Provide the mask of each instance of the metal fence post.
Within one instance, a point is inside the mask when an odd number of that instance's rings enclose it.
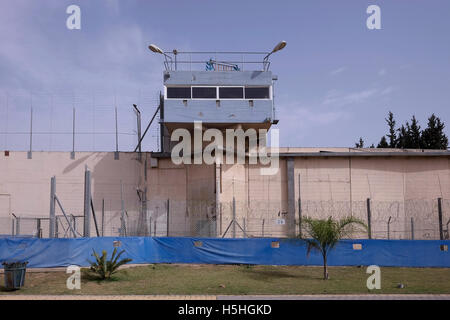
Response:
[[[390,239],[390,227],[391,215],[388,220],[387,227],[387,235],[389,241]]]
[[[220,211],[219,209],[220,218],[220,222],[219,226],[220,230],[219,233],[220,231],[220,235],[222,235],[222,230],[223,232],[222,227],[222,203],[220,203],[219,205]]]
[[[370,198],[367,198],[366,202],[367,204],[367,211],[368,227],[368,238],[371,239],[372,239],[371,228],[371,213]]]
[[[265,219],[263,219],[262,222],[262,237],[264,237],[264,233]]]
[[[411,219],[411,239],[414,240],[414,220],[412,216]]]
[[[133,104],[134,109],[136,114],[137,120],[137,130],[138,146],[137,144],[138,150],[138,159],[140,162],[142,158],[141,147],[141,114],[136,104]]]
[[[294,158],[290,157],[286,161],[287,194],[288,206],[288,213],[286,221],[287,226],[287,230],[288,236],[295,236],[295,232],[296,228],[295,223],[295,183],[294,179],[295,179],[294,173],[295,169],[295,165]]]
[[[36,227],[37,235],[38,238],[42,238],[41,220],[40,218],[37,218],[37,223]]]
[[[232,230],[233,238],[236,238],[236,207],[235,198],[233,195],[232,208],[233,218],[232,225],[233,223]]]
[[[22,218],[18,217],[16,219],[16,236],[20,235],[20,223],[21,219]]]
[[[149,235],[149,228],[148,230],[147,225],[148,217],[147,219],[148,214],[148,210],[147,205],[148,205],[147,198],[147,187],[145,187],[142,193],[142,200],[140,204],[140,208],[141,212],[140,215],[142,218],[144,223],[143,224],[140,231],[142,234],[140,235],[147,236]]]
[[[75,216],[72,215],[73,227],[73,236],[76,237],[76,232],[75,234],[76,226],[76,220]]]
[[[115,160],[119,160],[119,155],[118,138],[118,120],[117,111],[117,107],[115,107],[115,130],[116,146],[116,150],[114,154],[114,158]]]
[[[55,203],[56,183],[56,178],[54,175],[51,179],[50,202],[49,223],[49,237],[51,238],[55,238],[56,234],[56,222],[55,207]]]
[[[33,107],[31,107],[30,110],[30,143],[29,150],[27,155],[28,159],[32,159],[32,141],[33,123]]]
[[[439,230],[440,240],[444,240],[443,232],[442,211],[442,198],[438,198],[438,212],[439,226]]]
[[[72,134],[72,151],[70,157],[71,159],[75,159],[75,108],[73,108],[73,113]]]
[[[91,187],[90,182],[91,178],[89,168],[88,170],[87,165],[85,169],[84,201],[84,221],[83,236],[86,237],[90,237],[90,225],[91,211],[90,213],[91,207]]]
[[[167,228],[166,233],[167,238],[169,236],[169,232],[170,216],[170,199],[167,199],[167,215],[166,228],[166,230]]]
[[[58,225],[59,225],[58,217],[56,215],[55,220],[55,238],[58,238],[59,236],[59,229]]]
[[[104,235],[104,220],[105,214],[104,197],[102,200],[102,218],[101,233],[103,237]]]
[[[125,222],[125,206],[123,196],[123,188],[122,179],[120,182],[121,201],[121,221],[120,236],[124,236],[126,235],[125,231],[126,227]]]
[[[299,227],[299,237],[302,238],[302,212],[301,195],[301,177],[299,173],[298,178],[298,185],[299,191],[298,200],[298,209]]]
[[[151,216],[149,210],[147,209],[145,213],[146,215],[146,224],[147,222],[146,230],[146,234],[144,235],[148,236],[151,236]]]

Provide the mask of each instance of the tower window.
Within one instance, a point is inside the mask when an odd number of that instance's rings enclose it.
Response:
[[[197,99],[216,99],[217,97],[217,88],[215,87],[192,87],[192,98]]]
[[[270,99],[270,88],[268,87],[246,87],[245,90],[245,99]]]
[[[219,98],[222,99],[243,99],[244,97],[244,92],[243,87],[219,87]]]
[[[167,98],[182,99],[191,99],[191,87],[167,87]]]

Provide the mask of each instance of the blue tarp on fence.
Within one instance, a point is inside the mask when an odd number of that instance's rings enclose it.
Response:
[[[0,261],[23,260],[29,261],[28,267],[58,267],[71,265],[88,266],[88,260],[92,260],[92,250],[99,252],[107,250],[109,257],[114,247],[114,242],[120,245],[119,249],[125,250],[124,256],[133,259],[132,263],[189,263],[212,264],[251,264],[274,265],[322,265],[322,257],[318,252],[312,252],[307,258],[305,241],[295,239],[276,239],[272,238],[254,239],[189,238],[183,237],[101,237],[97,238],[57,239],[19,238],[0,238]],[[449,247],[450,241],[428,240],[343,240],[330,252],[328,261],[330,266],[344,266],[365,265],[416,267],[450,267],[450,252],[443,250],[445,246]],[[361,244],[361,250],[355,250],[353,244]],[[273,246],[271,242],[279,242],[279,247]]]

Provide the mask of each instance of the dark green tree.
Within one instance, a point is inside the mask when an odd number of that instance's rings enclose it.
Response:
[[[410,126],[408,122],[407,121],[406,126],[404,125],[403,125],[398,129],[398,133],[396,145],[396,148],[406,149],[407,148],[411,148],[412,142],[411,144],[410,133]]]
[[[355,143],[355,147],[358,148],[364,148],[364,139],[363,141],[362,137],[360,137],[359,142]]]
[[[420,128],[421,130],[421,128],[417,120],[413,114],[413,116],[411,120],[411,125],[409,126],[408,122],[407,124],[407,128],[409,135],[409,140],[410,146],[409,144],[408,148],[418,149],[422,148],[422,140]]]
[[[386,136],[383,136],[377,146],[377,148],[389,148],[389,144],[387,143]]]
[[[397,138],[395,126],[396,125],[396,121],[394,120],[394,116],[392,112],[390,111],[389,110],[388,119],[385,119],[388,125],[389,129],[389,133],[387,136],[389,140],[389,147],[391,148],[395,148],[397,143]]]
[[[422,131],[422,144],[424,149],[448,149],[448,138],[444,132],[445,125],[440,119],[433,114],[428,118],[428,123],[427,128]]]
[[[417,118],[413,115],[411,119],[411,123],[407,122],[396,130],[396,122],[393,114],[390,110],[387,118],[385,118],[386,123],[388,124],[389,130],[388,134],[382,137],[376,148],[390,148],[413,149],[437,149],[446,150],[448,147],[448,138],[444,132],[445,124],[434,113],[429,117],[427,127],[422,131]],[[359,142],[355,143],[356,148],[364,148],[364,140],[360,137]]]

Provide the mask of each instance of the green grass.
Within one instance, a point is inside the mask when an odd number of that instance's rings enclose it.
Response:
[[[238,295],[261,294],[342,294],[419,293],[450,294],[450,269],[438,268],[401,268],[381,267],[381,290],[368,290],[365,283],[370,274],[366,274],[366,267],[329,267],[330,280],[322,280],[322,267],[288,266],[248,266],[226,265],[174,265],[160,264],[156,265],[133,267],[120,270],[111,280],[99,281],[86,269],[82,270],[81,290],[67,290],[66,281],[69,275],[63,272],[31,273],[26,274],[25,286],[18,291],[7,292],[1,287],[0,294],[78,294],[111,295],[144,294],[179,294]],[[402,289],[397,288],[398,283],[403,283],[406,287]]]

